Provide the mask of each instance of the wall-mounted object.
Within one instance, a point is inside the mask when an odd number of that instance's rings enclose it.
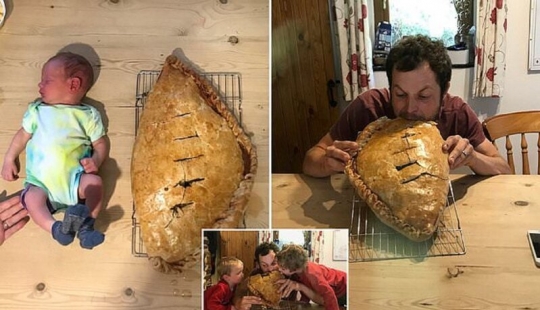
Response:
[[[529,45],[529,70],[540,70],[540,0],[531,0],[530,5],[530,22]]]
[[[349,244],[349,231],[346,229],[342,229],[338,230],[333,230],[333,255],[332,259],[335,261],[347,261],[349,252],[348,246]]]

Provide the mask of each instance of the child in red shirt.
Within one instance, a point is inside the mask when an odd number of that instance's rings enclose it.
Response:
[[[297,245],[289,245],[277,254],[279,270],[284,275],[289,277],[293,275],[298,276],[298,282],[304,284],[322,298],[322,305],[328,310],[338,310],[340,306],[346,305],[347,299],[347,275],[345,272],[308,261],[307,255],[302,247]],[[321,301],[314,300],[318,303]]]
[[[240,283],[244,277],[243,270],[243,262],[235,257],[225,257],[221,259],[217,268],[217,273],[220,278],[218,283],[208,288],[204,293],[204,310],[234,310],[235,308],[232,304],[232,299],[236,285]]]

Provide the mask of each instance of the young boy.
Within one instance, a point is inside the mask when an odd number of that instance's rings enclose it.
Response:
[[[222,258],[217,268],[217,273],[221,280],[216,284],[208,288],[204,293],[204,310],[225,310],[236,309],[232,304],[232,299],[235,287],[240,283],[241,283],[244,276],[243,271],[244,266],[242,261],[234,257],[227,257]]]
[[[295,275],[299,278],[298,282],[313,290],[316,294],[322,298],[322,304],[326,309],[335,310],[339,309],[339,305],[346,305],[347,297],[347,275],[345,272],[327,267],[313,262],[308,262],[308,258],[303,248],[297,245],[290,245],[280,251],[277,255],[279,270],[282,274],[288,277]]]
[[[75,234],[79,238],[81,247],[91,249],[104,241],[104,234],[94,230],[94,222],[102,207],[102,180],[97,174],[99,167],[108,156],[110,150],[99,111],[81,101],[93,84],[94,80],[93,70],[89,62],[82,56],[64,51],[52,57],[44,65],[39,86],[40,98],[30,104],[23,118],[22,126],[15,135],[5,156],[1,174],[4,180],[12,181],[18,178],[19,168],[17,164],[18,157],[26,147],[26,174],[25,187],[21,195],[21,201],[33,220],[42,228],[51,234],[56,241],[63,245],[67,245],[74,241]],[[65,210],[64,221],[56,221],[52,214],[60,210]]]

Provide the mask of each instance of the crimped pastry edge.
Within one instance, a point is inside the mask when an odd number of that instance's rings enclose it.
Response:
[[[356,162],[358,155],[374,134],[382,128],[389,119],[386,117],[381,117],[370,124],[360,133],[357,139],[358,145],[358,150],[347,163],[345,167],[345,173],[358,194],[374,212],[374,213],[382,222],[391,227],[412,241],[420,242],[431,238],[436,231],[440,221],[444,208],[441,209],[432,230],[420,230],[395,216],[392,210],[385,202],[381,200],[379,196],[368,187],[357,170]]]
[[[274,304],[264,298],[257,288],[255,288],[251,282],[251,279],[256,276],[263,276],[260,274],[252,276],[251,275],[248,279],[248,283],[247,286],[249,290],[253,295],[258,297],[268,306],[272,308],[278,308],[281,300]],[[280,272],[278,271],[272,271],[275,272]],[[285,277],[281,276],[282,279]]]
[[[209,83],[181,61],[175,55],[171,55],[166,58],[165,63],[158,79],[169,70],[176,69],[192,78],[195,83],[198,87],[201,96],[205,99],[205,103],[226,120],[226,122],[236,138],[241,150],[244,163],[244,175],[233,195],[228,209],[221,213],[219,217],[213,226],[207,228],[238,228],[240,223],[244,216],[253,186],[258,163],[256,149],[234,116]],[[148,258],[153,268],[158,271],[165,273],[181,273],[184,269],[193,267],[200,259],[201,255],[200,250],[185,257],[185,259],[175,262],[169,262],[158,256],[149,256]]]

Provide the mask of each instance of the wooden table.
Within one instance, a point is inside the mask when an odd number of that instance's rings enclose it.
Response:
[[[505,175],[489,177],[454,175],[452,184],[466,248],[465,255],[428,257],[421,259],[400,259],[349,263],[349,299],[350,309],[538,309],[540,305],[540,271],[534,264],[526,236],[527,229],[540,229],[540,176]],[[272,175],[273,228],[348,227],[351,215],[350,210],[353,192],[344,175],[337,175],[323,179],[315,179],[300,175]]]

